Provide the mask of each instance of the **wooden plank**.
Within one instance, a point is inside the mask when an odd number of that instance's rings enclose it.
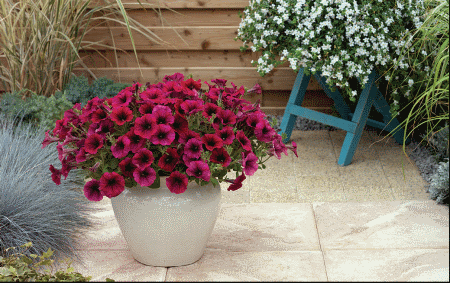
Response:
[[[313,108],[329,108],[334,104],[333,100],[326,96],[326,94],[321,90],[306,90],[305,96],[303,100],[302,107]],[[290,96],[291,90],[267,90],[263,92],[263,102],[262,106],[267,107],[285,107],[287,104]],[[309,86],[311,89],[311,80]]]
[[[183,9],[174,11],[170,10],[161,10],[157,12],[150,9],[145,10],[141,9],[137,10],[131,10],[127,11],[128,17],[134,19],[144,26],[148,27],[152,26],[156,27],[167,26],[177,27],[192,26],[239,26],[241,19],[238,15],[238,13],[243,11],[243,9],[204,9],[200,10],[188,9]],[[111,27],[119,27],[124,25],[110,20],[109,25]],[[106,26],[103,22],[98,20],[92,21],[91,25],[94,26],[100,24]]]
[[[91,68],[91,71],[98,77],[107,77],[112,79],[117,82],[121,81],[128,83],[132,83],[133,81],[156,83],[161,81],[165,75],[171,75],[177,72],[183,73],[185,76],[192,74],[196,80],[209,81],[213,79],[225,79],[230,82],[234,82],[237,86],[243,85],[244,87],[251,88],[257,83],[261,86],[263,90],[289,90],[292,88],[296,75],[290,68],[278,68],[274,70],[269,74],[262,78],[253,68],[219,67],[179,67],[177,68],[142,68],[142,77],[138,69],[134,68]],[[75,69],[74,73],[78,75],[83,74],[90,78],[86,71],[82,69]],[[314,83],[310,84],[307,89],[316,89]]]
[[[238,50],[231,50],[227,51],[221,50],[208,50],[202,51],[185,50],[181,51],[137,51],[140,67],[231,67],[252,67],[256,73],[257,67],[251,64],[252,60],[257,61],[261,53],[254,53],[250,51],[242,52]],[[94,67],[98,68],[107,67],[122,67],[137,68],[138,66],[135,55],[132,51],[122,52],[117,52],[118,61],[116,62],[113,51],[109,50],[104,50],[99,53],[92,51],[82,51],[79,53],[82,58],[84,63],[89,67]],[[289,63],[287,62],[278,67],[289,67]]]
[[[230,50],[234,49],[238,50],[244,44],[240,41],[233,40],[237,35],[237,31],[238,27],[178,27],[174,28],[160,27],[153,27],[149,30],[166,43],[164,44],[155,44],[140,33],[133,31],[132,33],[136,48],[136,50]],[[113,27],[109,28],[103,27],[97,27],[90,30],[85,36],[84,42],[99,42],[104,45],[109,46],[115,46],[120,49],[127,50],[132,50],[131,42],[126,27]],[[87,49],[93,49],[103,50],[107,48],[98,45],[94,45],[90,47],[83,46]],[[111,37],[111,33],[114,38],[114,45]]]
[[[125,8],[136,9],[142,8],[142,4],[145,7],[156,7],[176,9],[195,8],[193,9],[218,8],[243,8],[249,5],[249,0],[166,0],[162,1],[156,0],[140,0],[141,4],[136,0],[121,0]],[[97,7],[100,5],[104,5],[104,0],[92,0],[88,7]],[[112,3],[114,3],[114,0],[108,0]]]

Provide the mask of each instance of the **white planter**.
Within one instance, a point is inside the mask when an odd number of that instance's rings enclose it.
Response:
[[[204,252],[208,238],[211,234],[218,216],[220,207],[221,191],[219,186],[215,187],[211,184],[202,187],[193,182],[189,183],[186,191],[181,194],[172,194],[166,186],[166,177],[161,177],[161,187],[157,189],[143,188],[139,186],[132,188],[126,188],[119,196],[111,198],[112,207],[122,233],[134,258],[145,265],[158,266],[178,266],[190,264],[200,259]]]

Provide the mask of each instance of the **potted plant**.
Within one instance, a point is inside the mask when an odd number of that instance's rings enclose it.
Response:
[[[296,143],[286,147],[282,142],[282,138],[272,127],[257,103],[253,104],[242,98],[246,93],[261,90],[258,86],[247,91],[242,87],[226,87],[226,80],[220,79],[212,80],[212,84],[204,82],[208,87],[208,91],[202,90],[201,80],[186,79],[179,72],[171,76],[165,76],[163,82],[143,85],[136,83],[108,99],[93,98],[82,109],[79,103],[65,113],[63,119],[57,121],[53,131],[47,131],[42,147],[53,142],[58,142],[57,148],[62,166],[60,170],[50,165],[53,181],[58,184],[62,176],[66,178],[72,168],[82,168],[90,180],[84,187],[84,194],[89,200],[99,201],[105,196],[111,199],[116,219],[135,259],[145,264],[157,266],[176,266],[193,263],[201,257],[218,215],[220,199],[220,182],[230,182],[229,191],[239,190],[247,176],[253,175],[258,169],[265,168],[264,162],[273,155],[279,159],[289,149],[296,153]],[[231,171],[236,171],[236,179],[229,179],[225,176]]]
[[[400,56],[402,49],[411,46],[408,30],[421,27],[426,9],[422,0],[399,0],[393,1],[371,0],[324,0],[320,1],[306,0],[251,0],[249,6],[245,8],[236,38],[244,42],[243,50],[250,49],[254,52],[260,52],[259,60],[253,62],[261,76],[266,74],[281,64],[289,62],[291,68],[296,71],[304,67],[306,75],[320,71],[332,88],[337,87],[344,91],[351,101],[356,101],[359,86],[354,79],[359,79],[361,88],[367,83],[369,75],[375,68],[388,82],[390,78],[387,73],[390,68],[395,68],[402,72],[390,81],[390,88],[397,89],[391,93],[391,114],[395,117],[402,104],[415,98],[412,94],[418,87],[414,82],[430,77],[429,61],[424,59],[429,54],[422,52],[417,59],[418,65],[414,68],[408,61],[408,54]]]

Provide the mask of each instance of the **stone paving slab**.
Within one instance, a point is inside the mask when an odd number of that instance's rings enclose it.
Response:
[[[203,257],[197,262],[187,266],[165,268],[142,265],[132,258],[107,202],[103,200],[102,207],[106,210],[96,215],[102,223],[86,236],[86,244],[79,247],[83,263],[74,265],[76,271],[93,276],[93,281],[103,281],[108,277],[118,281],[445,281],[449,282],[449,211],[447,206],[438,205],[433,200],[421,201],[351,202],[331,203],[327,202],[293,203],[222,204],[219,217]]]

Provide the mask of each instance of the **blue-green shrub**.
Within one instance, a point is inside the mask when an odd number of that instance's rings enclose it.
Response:
[[[82,192],[84,181],[80,173],[75,171],[57,186],[52,180],[48,164],[59,164],[58,154],[53,144],[41,149],[44,136],[43,127],[36,127],[31,124],[24,124],[20,121],[15,121],[0,114],[0,252],[0,256],[5,257],[11,255],[5,250],[10,247],[19,246],[32,241],[33,247],[28,250],[29,253],[40,254],[46,251],[50,248],[55,251],[56,258],[72,258],[79,259],[75,249],[77,238],[95,223],[88,216],[95,210],[91,202],[87,201]]]

